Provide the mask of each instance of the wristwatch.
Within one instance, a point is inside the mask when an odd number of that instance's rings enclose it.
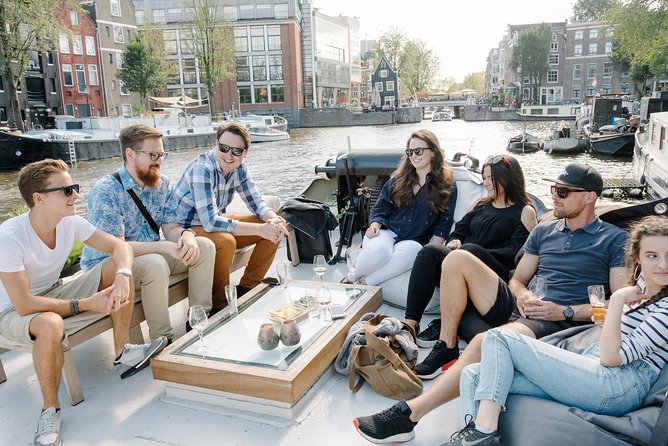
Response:
[[[128,268],[121,268],[116,271],[117,276],[118,274],[123,275],[129,278],[132,277],[132,270]]]
[[[182,230],[180,236],[184,236],[182,235],[186,232],[191,232],[195,237],[196,235],[195,231],[189,228],[186,228]]]
[[[564,316],[566,321],[571,321],[574,315],[574,311],[571,306],[567,305],[564,307],[563,314]]]

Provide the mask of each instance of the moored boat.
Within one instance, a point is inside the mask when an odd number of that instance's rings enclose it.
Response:
[[[541,149],[541,143],[539,139],[535,136],[524,132],[524,133],[511,137],[508,141],[506,149],[511,152],[518,153],[528,153],[535,152]]]
[[[654,199],[658,199],[668,197],[668,145],[667,141],[668,127],[668,112],[651,113],[649,123],[645,125],[643,129],[635,133],[634,164],[634,172],[641,185],[645,185],[647,194]]]
[[[247,128],[251,136],[251,142],[265,142],[286,140],[290,138],[288,131],[288,123],[286,119],[277,115],[260,115],[248,114],[243,116],[234,116],[224,121],[212,123],[214,130],[227,121],[236,121],[244,124]]]
[[[575,118],[579,107],[577,104],[551,104],[549,105],[522,105],[517,112],[518,116],[520,116],[522,120],[528,120],[532,121],[539,120],[561,120],[566,119],[570,120]]]
[[[543,150],[550,154],[557,155],[579,153],[585,151],[587,147],[587,139],[582,135],[572,136],[571,128],[565,121],[561,121],[553,133],[553,137],[543,142]]]
[[[439,111],[434,113],[432,117],[432,121],[450,121],[452,120],[452,116],[450,112],[446,111]]]
[[[620,157],[630,157],[633,155],[634,141],[634,133],[628,132],[615,132],[611,133],[594,133],[589,136],[589,142],[591,151],[596,154]]]

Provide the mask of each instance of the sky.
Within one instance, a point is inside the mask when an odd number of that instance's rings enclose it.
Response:
[[[313,7],[330,16],[342,15],[356,17],[360,20],[360,38],[375,39],[393,26],[402,30],[409,39],[419,39],[425,41],[441,60],[440,78],[453,76],[457,82],[461,82],[467,74],[485,71],[487,55],[491,49],[497,47],[508,25],[563,21],[571,17],[573,0],[508,0],[502,1],[484,0],[313,0]]]

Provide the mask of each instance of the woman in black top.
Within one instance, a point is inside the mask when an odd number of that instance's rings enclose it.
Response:
[[[435,288],[440,282],[442,261],[451,250],[460,249],[469,251],[481,260],[494,271],[506,282],[509,278],[509,273],[514,267],[514,257],[526,240],[530,231],[537,223],[536,214],[526,193],[523,172],[517,160],[510,155],[501,155],[488,158],[482,168],[484,185],[489,195],[479,200],[467,214],[456,224],[455,229],[449,236],[445,245],[426,244],[418,254],[412,269],[408,289],[405,317],[407,321],[417,326],[433,294]],[[438,339],[440,328],[440,320],[436,319],[418,338],[418,346],[431,348]]]

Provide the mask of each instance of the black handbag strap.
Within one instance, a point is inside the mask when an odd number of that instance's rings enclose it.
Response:
[[[129,194],[135,203],[137,207],[142,214],[146,221],[154,232],[159,235],[159,227],[145,207],[143,203],[132,189],[127,189],[128,194]],[[111,175],[122,185],[119,172],[117,171]]]

